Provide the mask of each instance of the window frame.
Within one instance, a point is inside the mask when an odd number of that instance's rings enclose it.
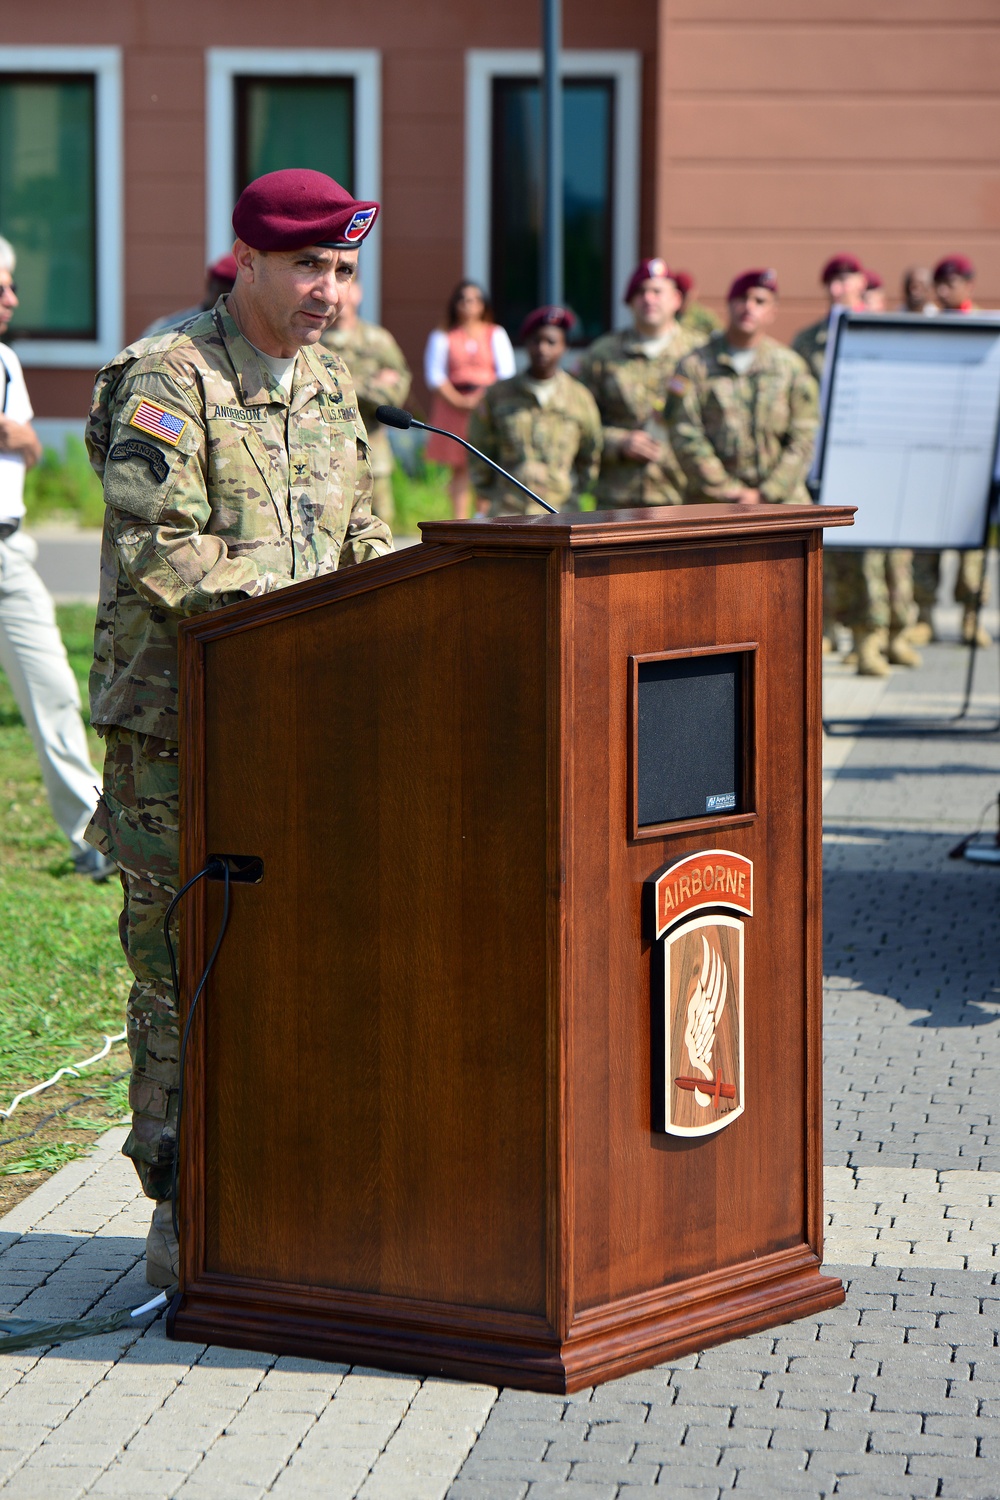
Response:
[[[96,338],[19,339],[14,325],[9,339],[25,368],[96,368],[112,358],[122,348],[124,323],[122,54],[120,47],[42,46],[0,46],[0,74],[49,76],[56,80],[60,74],[93,76],[95,88],[95,256]]]
[[[639,257],[641,110],[641,54],[637,51],[566,50],[561,53],[561,77],[568,79],[589,78],[614,79],[613,139],[611,302],[614,328],[630,326],[629,309],[620,302],[620,292]],[[470,49],[466,54],[464,275],[489,285],[491,240],[493,81],[500,78],[542,79],[542,53],[537,50]]]
[[[230,252],[235,241],[230,218],[235,197],[237,161],[236,118],[236,79],[244,75],[259,78],[354,78],[355,193],[361,200],[381,200],[381,53],[374,49],[339,50],[317,49],[208,48],[206,54],[206,264]],[[363,243],[361,265],[366,320],[379,322],[381,313],[381,215]]]

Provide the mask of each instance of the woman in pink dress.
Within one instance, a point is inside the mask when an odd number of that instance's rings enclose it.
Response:
[[[430,423],[466,438],[470,415],[486,387],[515,373],[514,353],[507,332],[492,321],[492,311],[485,291],[477,283],[465,280],[456,287],[448,304],[447,327],[432,331],[425,352],[425,379],[433,395]],[[471,511],[471,490],[468,474],[468,453],[460,445],[432,432],[426,448],[426,459],[447,465],[451,470],[449,489],[455,519],[468,519]]]

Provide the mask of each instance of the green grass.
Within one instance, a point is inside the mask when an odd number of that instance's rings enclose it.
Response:
[[[85,446],[78,438],[67,436],[64,457],[47,447],[39,464],[27,473],[25,483],[25,503],[28,525],[57,521],[64,521],[84,527],[100,528],[103,524],[104,504],[101,483],[90,465]]]
[[[34,749],[4,677],[0,673],[0,1108],[6,1108],[14,1095],[51,1075],[59,1067],[90,1056],[101,1049],[103,1036],[121,1031],[129,979],[116,932],[122,892],[114,879],[101,886],[75,874],[66,841],[51,817]],[[118,1044],[101,1064],[22,1104],[9,1120],[0,1120],[0,1156],[5,1168],[25,1173],[52,1170],[63,1162],[46,1156],[47,1165],[21,1166],[39,1151],[66,1147],[62,1137],[67,1128],[97,1131],[123,1115],[123,1080],[114,1078],[129,1066],[125,1044]],[[91,606],[65,606],[58,609],[59,622],[86,702],[85,681],[91,659],[94,612]],[[43,1116],[89,1096],[88,1102],[76,1109],[72,1127],[63,1117],[44,1127],[40,1139],[20,1140]],[[91,753],[98,773],[102,755],[101,742],[90,732]]]
[[[398,535],[419,535],[419,521],[451,519],[451,504],[447,491],[448,471],[443,465],[423,464],[415,475],[410,475],[397,463],[392,475],[393,495],[396,513],[392,528]]]

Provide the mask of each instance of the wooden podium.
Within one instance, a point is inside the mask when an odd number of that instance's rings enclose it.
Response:
[[[837,1304],[842,1284],[821,1274],[821,527],[850,524],[850,509],[715,505],[423,525],[422,545],[188,623],[181,629],[183,870],[190,876],[214,854],[260,858],[263,879],[233,885],[230,925],[194,1026],[183,1144],[181,1289],[167,1319],[171,1336],[563,1392]],[[202,880],[184,908],[185,994],[205,964],[222,910],[221,883]]]

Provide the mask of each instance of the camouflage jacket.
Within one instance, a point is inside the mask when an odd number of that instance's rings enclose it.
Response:
[[[389,552],[392,535],[370,512],[372,482],[365,433],[345,366],[319,347],[299,351],[290,399],[239,332],[221,301],[180,330],[132,344],[98,373],[87,432],[90,460],[103,481],[106,507],[102,547],[100,598],[90,685],[92,722],[118,725],[175,741],[178,737],[177,632],[180,619]]]
[[[791,347],[808,365],[817,383],[821,383],[828,343],[829,316],[826,316],[798,332],[792,341]]]
[[[403,407],[411,386],[411,373],[401,349],[389,331],[379,325],[359,320],[352,329],[340,330],[335,324],[323,334],[322,344],[343,360],[353,381],[361,414],[367,428],[372,470],[375,477],[384,477],[392,473],[393,459],[387,430],[376,421],[374,415],[376,408],[383,404]]]
[[[470,420],[469,441],[558,509],[590,489],[597,475],[602,443],[600,415],[591,393],[564,371],[557,372],[552,395],[541,405],[524,374],[503,380],[488,388]],[[538,513],[542,509],[475,458],[470,459],[470,474],[477,494],[491,502],[492,513]]]
[[[809,503],[805,480],[811,462],[818,417],[817,385],[799,355],[768,337],[756,349],[754,362],[744,375],[732,365],[723,334],[715,334],[708,343],[682,360],[671,382],[667,414],[675,453],[687,476],[689,503],[731,499],[741,487],[759,488],[763,499],[773,502]]]
[[[722,326],[721,321],[713,311],[703,304],[693,300],[687,304],[678,319],[681,326],[687,330],[700,336],[703,342],[713,332],[721,330]]]
[[[638,333],[633,330],[614,332],[599,338],[583,356],[578,376],[594,395],[602,417],[604,442],[600,473],[595,491],[599,506],[620,506],[677,504],[684,498],[685,478],[673,455],[663,415],[668,383],[680,358],[703,342],[704,338],[677,325],[672,338],[662,353],[649,356]],[[620,448],[631,432],[642,429],[661,444],[662,457],[650,463],[624,457]]]

